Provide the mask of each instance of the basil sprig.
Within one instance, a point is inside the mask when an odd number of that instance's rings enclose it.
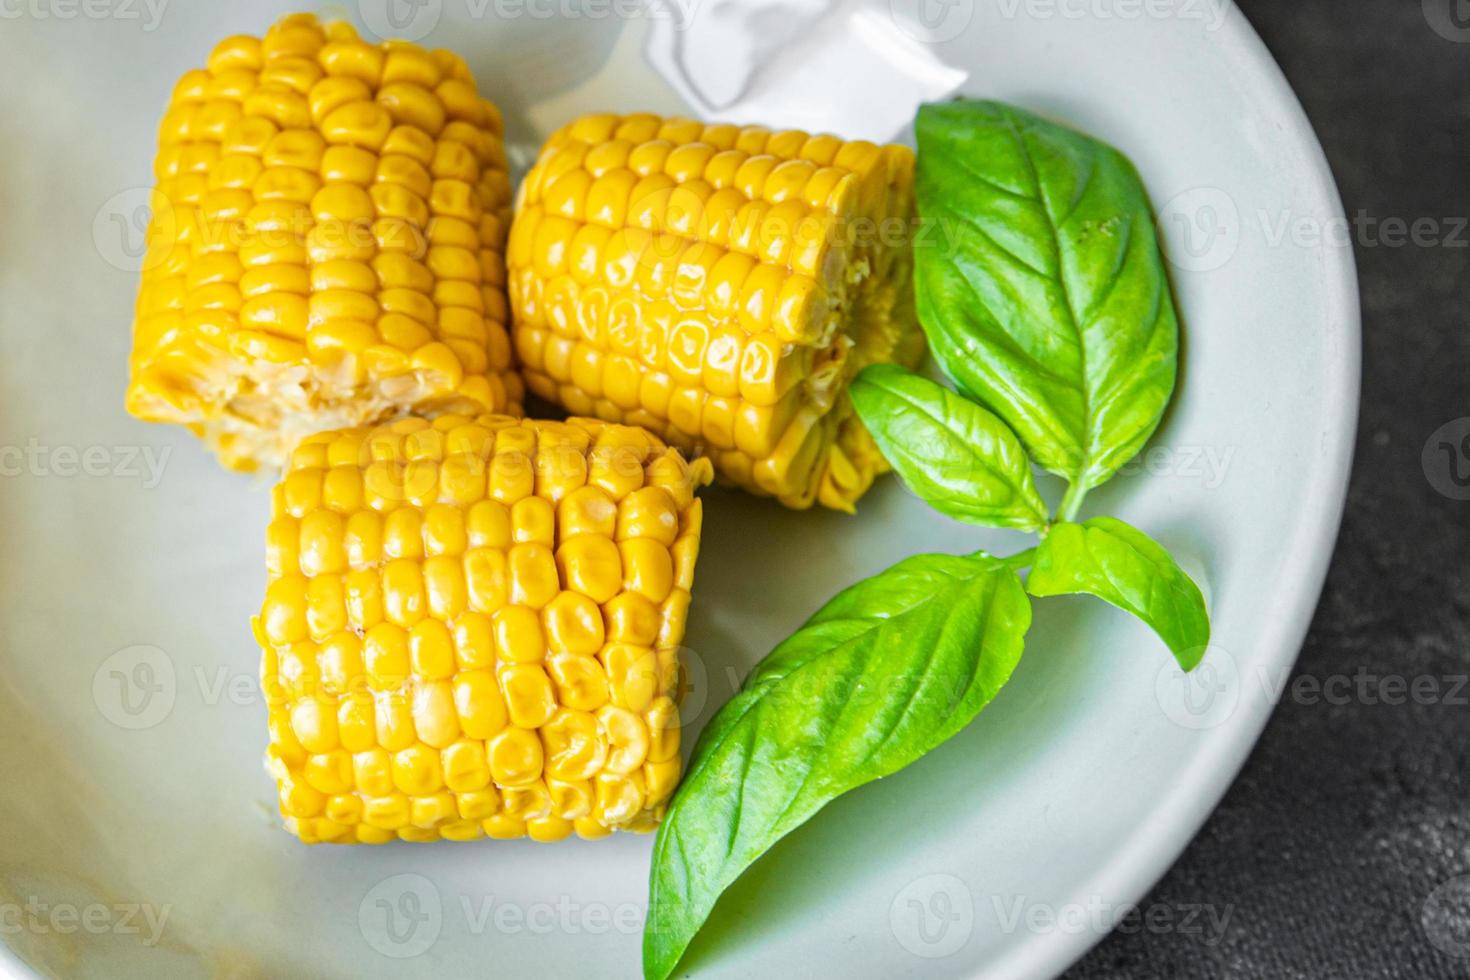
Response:
[[[644,939],[644,971],[648,978],[667,978],[722,892],[760,855],[838,795],[903,768],[957,733],[994,697],[1019,661],[1031,608],[1016,572],[984,553],[965,557],[929,554],[912,557],[840,593],[768,656],[702,734],[683,782],[662,823],[653,858],[649,920]]]
[[[910,489],[939,512],[968,523],[1038,532],[1038,546],[1010,557],[918,555],[841,592],[763,661],[697,740],[685,779],[669,806],[655,844],[643,954],[646,980],[669,977],[725,889],[774,844],[837,796],[910,764],[966,726],[1008,680],[1019,659],[1031,618],[1030,597],[1087,592],[1135,615],[1156,631],[1186,671],[1198,664],[1210,636],[1203,594],[1161,545],[1114,517],[1074,522],[1084,496],[1138,452],[1158,424],[1174,389],[1178,326],[1145,192],[1131,164],[1113,148],[1008,105],[963,100],[921,108],[918,120],[918,210],[945,227],[947,248],[915,249],[917,309],[932,350],[957,392],[892,364],[866,367],[850,387],[851,402],[881,450]],[[1032,463],[1065,477],[1070,483],[1054,518],[1032,481]],[[1032,565],[1024,587],[1018,572]]]
[[[1201,590],[1181,569],[1165,549],[1142,532],[1115,518],[1100,516],[1081,523],[1059,523],[1038,545],[1026,586],[1031,595],[1041,597],[1081,593],[1090,594],[1132,614],[1152,628],[1166,644],[1186,672],[1199,664],[1209,637],[1209,622]]]
[[[942,514],[970,523],[1035,531],[1047,525],[1047,510],[1034,485],[1029,458],[1010,428],[994,414],[945,387],[895,365],[875,365],[862,372],[852,385],[849,393],[863,419],[883,419],[882,424],[868,427],[883,453],[913,491]]]
[[[1072,492],[1063,514],[1070,518],[1085,491],[1103,482],[1137,453],[1158,423],[1174,387],[1177,355],[1177,319],[1145,189],[1135,169],[1120,152],[1086,136],[1005,104],[964,100],[923,106],[917,116],[917,199],[922,218],[944,229],[943,247],[915,248],[915,287],[919,316],[936,360],[960,389],[1006,421],[1041,466],[1071,481]]]

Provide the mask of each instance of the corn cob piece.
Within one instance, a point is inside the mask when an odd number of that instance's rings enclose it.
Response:
[[[232,469],[280,464],[298,438],[320,431],[374,421],[401,412],[520,412],[523,385],[511,369],[503,250],[510,213],[510,188],[498,109],[478,96],[473,77],[459,56],[402,43],[366,44],[344,23],[321,25],[309,14],[280,19],[261,39],[236,35],[219,43],[204,68],[183,75],[161,124],[153,204],[135,319],[127,409],[142,420],[187,424]]]
[[[431,422],[415,418],[308,437],[293,453],[275,495],[267,538],[269,583],[256,630],[269,709],[268,767],[276,778],[285,826],[307,843],[528,837],[543,841],[654,828],[680,775],[679,730],[673,694],[701,527],[701,505],[693,493],[713,476],[706,460],[691,463],[641,429],[576,418],[563,422],[444,415]]]
[[[890,360],[912,365],[922,357],[922,336],[914,324],[910,283],[913,155],[908,149],[820,136],[642,115],[587,115],[553,134],[519,190],[507,254],[514,343],[529,390],[574,412],[647,427],[683,449],[708,454],[722,478],[798,509],[819,503],[847,511],[887,465],[850,405],[845,385],[863,365]]]

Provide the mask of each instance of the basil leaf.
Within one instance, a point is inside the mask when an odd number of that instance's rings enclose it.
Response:
[[[938,362],[959,388],[1004,418],[1039,464],[1085,490],[1103,482],[1139,450],[1158,423],[1174,387],[1177,355],[1177,319],[1146,193],[1133,166],[1119,152],[1092,138],[996,102],[957,101],[922,106],[916,122],[918,153],[916,193],[920,215],[943,231],[942,247],[915,247],[915,287],[919,316]]]
[[[1036,531],[1047,525],[1047,510],[1035,487],[1027,454],[1009,428],[995,415],[950,390],[895,364],[867,366],[855,379],[849,389],[854,406],[882,452],[914,493],[945,515],[974,524]]]
[[[840,794],[905,767],[961,730],[996,694],[1017,665],[1030,619],[1029,601],[1015,573],[987,554],[969,556],[919,555],[842,591],[766,658],[713,720],[696,745],[690,767],[661,824],[655,845],[650,880],[650,909],[643,950],[644,974],[650,980],[667,978],[724,890],[771,846]]]
[[[1166,550],[1145,534],[1116,518],[1097,517],[1080,524],[1068,523],[1056,524],[1039,544],[1026,586],[1029,593],[1039,597],[1080,593],[1093,595],[1140,618],[1160,636],[1185,671],[1193,669],[1201,660],[1210,635],[1210,625],[1203,597],[1195,583],[1181,570]]]

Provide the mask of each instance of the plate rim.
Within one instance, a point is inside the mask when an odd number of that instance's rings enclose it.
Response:
[[[1350,248],[1325,249],[1321,268],[1326,327],[1341,353],[1323,374],[1322,414],[1328,436],[1319,449],[1318,464],[1309,468],[1304,498],[1320,501],[1281,553],[1283,578],[1295,584],[1280,602],[1286,613],[1264,628],[1265,661],[1288,672],[1296,663],[1319,602],[1334,551],[1346,503],[1357,433],[1362,355],[1361,311],[1354,251]],[[1275,707],[1264,691],[1246,688],[1233,715],[1188,757],[1182,775],[1156,803],[1101,870],[1077,889],[1120,897],[1122,905],[1138,904],[1176,862],[1218,806],[1255,747]],[[1287,127],[1280,138],[1300,151],[1306,174],[1312,179],[1307,191],[1329,221],[1346,222],[1342,199],[1323,147],[1295,91],[1241,8],[1227,0],[1231,12],[1210,43],[1232,47],[1230,61],[1271,96],[1268,104]],[[1110,934],[1081,930],[1030,934],[993,961],[963,974],[973,977],[1053,977],[1068,969]],[[19,980],[40,976],[8,942],[0,942],[0,978]]]

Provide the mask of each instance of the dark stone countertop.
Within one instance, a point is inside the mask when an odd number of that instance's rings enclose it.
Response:
[[[1451,499],[1435,487],[1453,487],[1450,455],[1423,449],[1441,426],[1470,415],[1470,336],[1464,311],[1470,237],[1470,5],[1461,0],[1240,0],[1240,6],[1282,66],[1326,149],[1349,217],[1364,214],[1354,231],[1364,325],[1363,399],[1353,472],[1342,530],[1321,603],[1296,669],[1309,686],[1343,674],[1332,696],[1285,696],[1241,775],[1196,839],[1141,906],[1209,906],[1230,919],[1219,936],[1144,929],[1109,936],[1066,975],[1071,978],[1470,978],[1470,612],[1470,501]],[[1391,243],[1373,229],[1390,218],[1430,221],[1420,245]],[[1403,694],[1392,676],[1417,685],[1422,703],[1389,704]],[[1470,475],[1470,454],[1456,461]]]

